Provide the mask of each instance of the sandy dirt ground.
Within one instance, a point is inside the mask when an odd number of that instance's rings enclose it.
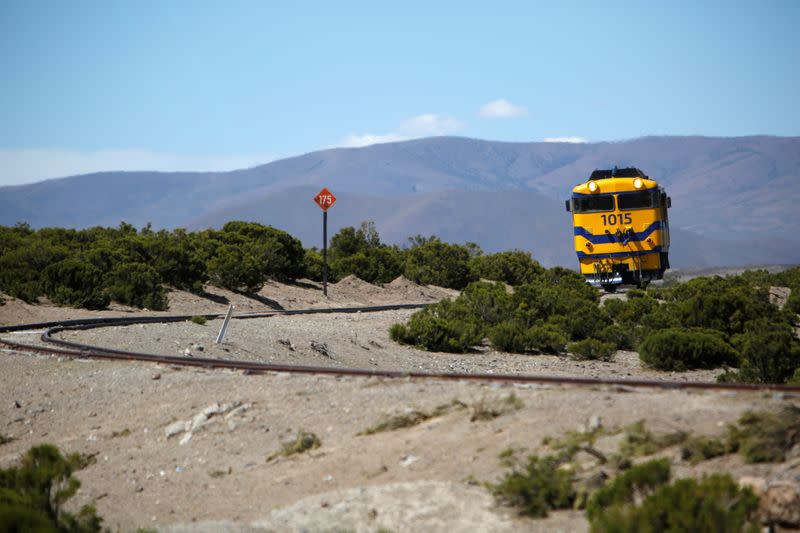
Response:
[[[522,385],[276,374],[258,375],[133,363],[76,360],[4,351],[0,354],[0,434],[13,440],[0,446],[0,466],[9,465],[31,446],[48,441],[66,450],[94,455],[96,462],[77,474],[83,483],[73,505],[94,502],[110,528],[127,532],[143,526],[166,531],[376,531],[383,527],[396,531],[587,531],[582,511],[561,511],[534,521],[496,504],[480,482],[497,480],[506,470],[498,462],[498,453],[510,447],[522,454],[548,452],[542,441],[597,422],[612,430],[645,418],[653,431],[685,430],[704,435],[719,435],[746,410],[776,407],[799,399],[768,393],[681,392],[676,390]],[[635,353],[619,352],[612,363],[584,362],[556,356],[526,356],[483,350],[469,355],[433,354],[393,344],[386,331],[391,323],[408,319],[409,310],[377,313],[283,316],[233,321],[226,344],[213,344],[219,321],[106,328],[62,335],[80,342],[174,355],[241,358],[317,365],[407,369],[707,380],[715,373],[662,374],[641,368]],[[295,308],[435,301],[455,293],[399,280],[393,286],[377,287],[352,278],[332,286],[327,300],[315,284],[265,286],[257,300],[215,289],[206,299],[176,291],[170,294],[171,314],[222,313],[231,302],[242,312],[274,307]],[[723,471],[770,480],[800,475],[800,450],[783,464],[745,465],[738,456],[726,456],[693,466],[680,459],[677,449],[666,449],[677,476]],[[95,313],[8,300],[0,309],[0,324],[144,312],[121,308]],[[432,410],[457,400],[460,407],[411,427],[368,435],[360,434],[390,415]],[[313,432],[322,444],[309,452],[288,457],[274,455],[301,431]],[[470,420],[480,408],[500,404],[513,393],[522,406],[488,421]],[[603,437],[596,446],[605,452],[614,451],[619,438]],[[35,339],[35,335],[13,335],[16,340]],[[325,345],[327,356],[311,345]]]

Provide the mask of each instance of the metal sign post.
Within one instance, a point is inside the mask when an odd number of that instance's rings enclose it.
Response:
[[[327,284],[328,272],[327,249],[327,209],[323,213],[323,295],[327,297]]]
[[[336,198],[325,186],[314,198],[314,202],[323,210],[323,293],[327,298],[327,281],[328,273],[327,250],[327,210],[336,202]]]
[[[222,343],[224,340],[228,325],[235,307],[234,305],[230,305],[225,317],[217,338],[215,342],[218,344]]]

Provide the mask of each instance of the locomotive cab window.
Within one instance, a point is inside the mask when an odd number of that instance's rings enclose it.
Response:
[[[573,201],[575,213],[585,213],[591,212],[614,211],[614,197],[610,195],[605,196],[590,196],[574,197]]]
[[[639,192],[627,194],[620,194],[618,197],[618,205],[620,210],[626,210],[660,207],[660,196],[657,190],[647,190]]]

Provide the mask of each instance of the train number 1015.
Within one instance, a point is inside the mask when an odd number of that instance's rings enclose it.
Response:
[[[622,214],[615,214],[601,215],[604,225],[628,224],[632,223],[632,218],[630,213],[626,213]]]

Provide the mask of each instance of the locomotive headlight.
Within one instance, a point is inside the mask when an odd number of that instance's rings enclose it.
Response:
[[[637,189],[638,189],[642,188],[643,184],[643,183],[641,179],[637,177],[633,182],[634,187]]]
[[[592,181],[591,180],[588,184],[589,191],[592,192],[596,192],[598,188],[598,186],[596,182]]]

